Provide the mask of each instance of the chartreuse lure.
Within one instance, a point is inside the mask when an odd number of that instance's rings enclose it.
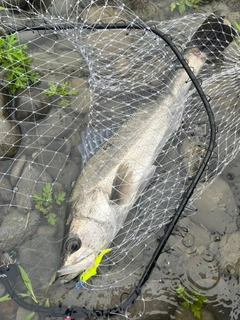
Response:
[[[79,289],[81,288],[83,284],[93,276],[97,274],[97,270],[103,258],[103,256],[112,250],[112,248],[108,248],[101,251],[99,255],[97,256],[96,257],[94,261],[94,265],[90,268],[84,271],[80,276],[80,281],[76,284],[76,288]]]

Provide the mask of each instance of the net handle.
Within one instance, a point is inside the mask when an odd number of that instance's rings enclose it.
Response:
[[[194,191],[194,190],[212,155],[216,138],[216,126],[212,110],[208,100],[199,82],[181,53],[171,40],[170,37],[154,27],[147,27],[140,24],[131,23],[131,24],[120,23],[118,24],[103,24],[85,25],[77,24],[73,25],[67,24],[35,26],[8,30],[7,33],[11,33],[23,31],[46,30],[85,29],[92,30],[115,29],[135,29],[142,30],[145,32],[151,32],[162,39],[171,49],[178,59],[188,75],[199,95],[205,108],[209,120],[210,134],[209,144],[206,153],[202,162],[190,185],[185,192],[179,205],[169,224],[167,225],[165,233],[159,244],[154,252],[152,257],[145,269],[135,288],[125,300],[115,307],[103,310],[90,310],[83,307],[73,306],[74,307],[60,306],[46,307],[31,303],[26,302],[23,298],[19,298],[13,289],[9,280],[8,273],[2,268],[0,268],[0,281],[2,280],[11,298],[15,300],[17,304],[28,310],[42,313],[46,313],[53,316],[74,316],[74,319],[81,319],[87,317],[98,317],[114,315],[122,312],[123,311],[134,302],[140,293],[142,288],[148,279],[174,228]],[[9,265],[8,270],[17,266],[15,265]],[[18,276],[18,272],[16,272],[16,277]]]

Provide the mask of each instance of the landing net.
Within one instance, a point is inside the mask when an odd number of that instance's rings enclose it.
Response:
[[[187,93],[179,96],[179,104],[185,106],[179,111],[178,124],[165,143],[154,163],[156,170],[137,200],[110,246],[112,250],[104,256],[96,275],[81,285],[81,289],[75,289],[76,279],[65,285],[55,284],[47,286],[59,266],[66,219],[66,207],[73,188],[88,159],[95,156],[96,150],[124,125],[125,121],[143,106],[158,103],[169,94],[182,66],[169,46],[120,1],[42,1],[2,1],[1,18],[1,49],[0,162],[0,222],[0,247],[2,254],[2,263],[17,262],[27,273],[39,301],[43,303],[50,297],[50,304],[80,305],[101,310],[120,303],[121,295],[134,289],[135,282],[139,279],[164,233],[164,227],[171,219],[205,156],[210,140],[210,129],[208,115],[194,86],[190,87]],[[192,214],[192,204],[235,156],[239,149],[240,141],[239,132],[240,120],[238,87],[239,83],[239,42],[233,41],[222,54],[204,65],[197,77],[210,102],[216,123],[217,135],[213,154],[197,188],[190,200],[185,215]],[[203,14],[196,14],[179,19],[150,25],[168,35],[182,53],[198,28],[207,16]],[[14,288],[17,293],[24,293],[25,288],[21,279],[15,279]],[[94,25],[108,25],[127,24],[123,29],[94,28]],[[144,120],[133,129],[137,138],[139,126],[143,125]],[[134,23],[142,27],[138,30],[131,28]],[[43,197],[46,201],[48,205],[41,203]],[[81,153],[83,146],[86,153]]]

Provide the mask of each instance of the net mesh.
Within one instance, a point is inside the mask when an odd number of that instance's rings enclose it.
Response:
[[[142,127],[148,123],[144,115],[144,107],[157,105],[173,92],[173,86],[181,75],[186,78],[186,83],[191,83],[169,46],[120,1],[86,1],[82,0],[48,1],[17,1],[1,1],[1,31],[3,35],[7,32],[16,37],[12,47],[10,42],[15,38],[4,38],[5,44],[1,43],[1,73],[0,140],[0,203],[1,209],[0,246],[3,258],[16,260],[28,273],[35,292],[42,297],[52,296],[52,303],[56,303],[61,296],[66,295],[65,303],[85,305],[89,308],[104,308],[119,302],[121,295],[132,288],[148,262],[164,231],[164,227],[170,220],[199,167],[209,144],[209,120],[201,100],[194,87],[187,84],[188,90],[179,87],[178,99],[172,102],[171,109],[172,121],[163,145],[154,163],[156,169],[124,221],[117,228],[118,232],[109,245],[112,249],[104,258],[98,269],[98,274],[82,284],[81,295],[75,291],[75,281],[60,287],[56,284],[46,290],[49,282],[60,264],[61,250],[65,227],[67,202],[80,174],[89,171],[88,158],[97,162],[97,149],[122,127],[131,116],[138,112],[143,113],[138,122],[129,131],[129,135],[137,140]],[[210,63],[205,63],[198,73],[195,65],[191,66],[201,81],[203,90],[210,100],[217,127],[217,137],[214,153],[188,205],[185,215],[192,214],[192,204],[235,156],[239,149],[239,92],[239,42],[232,42],[220,57]],[[207,16],[203,14],[194,14],[177,20],[150,23],[165,34],[169,34],[182,53],[186,50],[186,45]],[[122,29],[94,29],[95,24],[113,24],[124,23],[129,26]],[[42,202],[33,195],[41,195],[44,191],[50,199],[44,213]],[[101,178],[101,165],[98,170],[93,169],[88,180]],[[121,148],[120,139],[126,141],[128,137],[120,136],[114,148]],[[20,293],[23,289],[22,280],[14,285]],[[130,28],[131,23],[143,26],[138,30]],[[89,30],[84,27],[89,24],[93,25]],[[27,59],[33,59],[28,67]],[[116,162],[113,152],[111,160]],[[27,58],[21,53],[26,52]]]

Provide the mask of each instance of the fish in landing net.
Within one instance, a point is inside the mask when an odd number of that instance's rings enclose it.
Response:
[[[184,99],[191,84],[186,73],[183,68],[177,70],[171,88],[171,92],[163,99],[143,104],[96,152],[88,161],[76,182],[69,201],[69,210],[71,219],[67,221],[69,232],[64,240],[63,251],[63,263],[57,273],[63,282],[69,281],[85,270],[93,266],[95,258],[103,250],[109,247],[125,220],[127,215],[153,175],[155,170],[154,162],[166,143],[179,126],[181,122],[181,117],[184,107]],[[218,16],[211,14],[198,29],[187,45],[184,57],[196,75],[207,61],[217,57],[232,41],[235,33],[231,26]]]

